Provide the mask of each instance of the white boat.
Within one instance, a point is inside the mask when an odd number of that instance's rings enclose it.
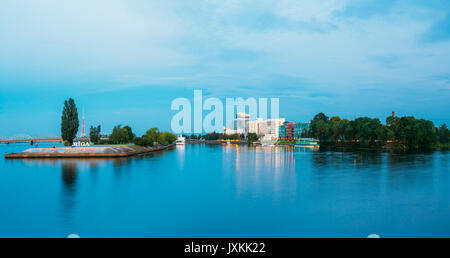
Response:
[[[180,135],[177,139],[176,141],[176,145],[185,145],[185,137],[184,137]]]

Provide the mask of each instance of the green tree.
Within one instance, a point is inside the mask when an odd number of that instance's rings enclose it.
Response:
[[[318,113],[318,114],[314,116],[313,120],[311,122],[311,133],[312,137],[317,138],[321,140],[321,142],[327,142],[330,140],[329,127],[329,118],[323,113]]]
[[[255,133],[248,133],[247,138],[248,143],[258,142],[259,139],[257,134]]]
[[[132,135],[133,137],[130,136],[130,132],[131,128],[128,129],[125,127],[122,128],[121,125],[118,125],[114,127],[111,135],[109,139],[109,143],[114,144],[127,144],[133,142],[134,134]]]
[[[134,137],[133,141],[135,145],[144,146],[153,146],[156,144],[166,145],[171,144],[175,142],[177,138],[177,136],[169,132],[160,132],[158,128],[155,127],[150,129],[141,137]]]
[[[396,124],[394,130],[395,140],[400,142],[410,149],[425,148],[429,148],[435,145],[437,141],[437,136],[436,131],[434,125],[431,121],[424,120],[422,119],[418,120],[411,116],[407,117],[402,117],[395,122]]]
[[[177,137],[177,136],[169,132],[161,132],[158,136],[158,143],[162,145],[166,145],[171,144],[176,141]]]
[[[355,138],[361,142],[364,143],[377,140],[377,133],[379,133],[381,129],[380,128],[382,127],[381,123],[379,119],[373,119],[366,117],[363,117],[355,119],[355,127],[356,131]]]
[[[446,124],[444,124],[440,126],[438,130],[439,140],[440,143],[443,144],[449,144],[450,142],[450,133],[449,129],[448,129]]]
[[[328,122],[329,118],[325,114],[321,112],[321,113],[316,114],[313,119],[313,121],[321,121]]]
[[[61,135],[64,142],[66,142],[71,145],[73,144],[73,139],[75,138],[78,131],[79,126],[79,122],[77,108],[73,99],[71,97],[70,99],[65,101],[64,103],[64,107],[62,115],[61,128]]]
[[[97,144],[100,140],[100,133],[98,129],[98,127],[95,127],[91,126],[90,128],[90,132],[89,137],[90,135],[90,141],[94,143],[95,144]]]
[[[133,132],[131,127],[130,126],[126,126],[122,128],[125,129],[127,132],[127,136],[128,134],[127,138],[129,142],[132,142],[136,136],[135,135]]]
[[[156,127],[149,129],[142,137],[142,141],[145,146],[153,146],[156,144],[158,144],[158,140],[160,133],[159,129]]]

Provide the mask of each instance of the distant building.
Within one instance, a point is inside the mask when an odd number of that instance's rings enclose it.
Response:
[[[224,127],[223,130],[223,134],[228,135],[240,134],[244,134],[244,130],[243,129],[239,129],[235,130],[228,128]]]
[[[224,134],[228,135],[235,134],[242,134],[246,135],[248,132],[249,125],[250,115],[246,113],[238,112],[235,118],[232,123],[231,128],[224,128]]]
[[[249,121],[248,126],[248,133],[256,133],[257,135],[261,135],[261,124],[263,120],[264,119],[258,118],[255,120]]]
[[[278,118],[274,119],[269,119],[262,121],[260,128],[261,134],[262,135],[275,135],[275,138],[278,138],[279,131],[279,127],[283,125],[285,122],[285,118]]]
[[[282,140],[292,140],[302,138],[302,136],[306,135],[309,133],[310,129],[310,123],[298,123],[286,122],[281,126],[279,128],[278,138]]]
[[[274,144],[277,140],[279,137],[279,127],[283,125],[285,122],[285,118],[268,119],[264,120],[264,119],[259,118],[248,122],[248,133],[254,133],[258,135],[262,144]]]

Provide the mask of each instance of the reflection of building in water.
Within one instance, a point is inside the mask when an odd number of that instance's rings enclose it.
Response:
[[[295,164],[294,153],[295,149],[294,146],[281,146],[277,147],[273,147],[273,154],[274,152],[273,159],[273,165],[277,170],[284,169],[293,169],[295,168]]]
[[[273,199],[286,198],[295,198],[297,183],[295,169],[294,151],[293,147],[283,148],[256,146],[238,146],[232,147],[224,146],[223,161],[223,170],[230,174],[234,179],[235,186],[237,195],[246,195],[259,196],[266,195]]]
[[[233,157],[236,171],[254,169],[272,170],[277,173],[280,172],[286,172],[295,169],[294,151],[298,149],[293,146],[264,147],[260,146],[253,147],[241,146],[234,144],[232,145],[227,145],[223,147],[224,158],[228,158]],[[228,165],[229,161],[224,159],[224,165]],[[235,157],[229,155],[229,154],[233,154]]]
[[[185,154],[186,149],[186,145],[177,145],[176,147],[177,161],[178,161],[177,163],[182,170],[184,168],[185,158],[186,152]]]

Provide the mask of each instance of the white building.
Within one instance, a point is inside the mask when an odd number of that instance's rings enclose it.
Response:
[[[250,115],[246,113],[238,112],[235,118],[232,123],[231,128],[224,128],[224,134],[230,135],[231,134],[247,134],[249,125]]]
[[[279,127],[286,121],[285,118],[281,118],[271,119],[264,120],[260,118],[257,119],[252,121],[248,122],[249,133],[255,133],[260,136],[267,136],[264,138],[273,138],[278,139],[279,133]]]
[[[224,127],[223,130],[223,134],[228,135],[240,134],[244,134],[244,130],[242,129],[238,129],[234,130],[229,128]]]
[[[257,135],[261,135],[260,126],[263,119],[259,118],[258,118],[255,120],[249,121],[248,124],[248,133],[256,133]]]

